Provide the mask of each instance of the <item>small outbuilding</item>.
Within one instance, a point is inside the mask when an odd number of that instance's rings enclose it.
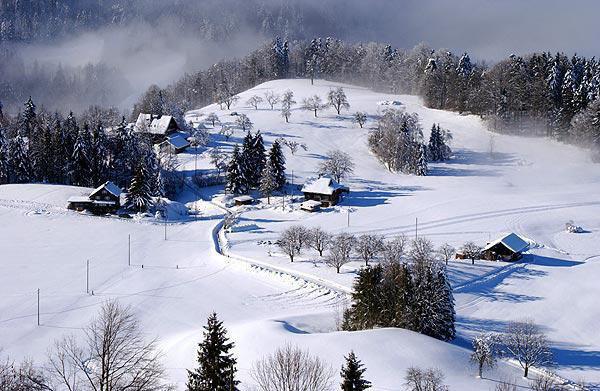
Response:
[[[233,199],[236,206],[249,205],[253,204],[254,200],[254,198],[248,195],[242,195],[240,196],[234,197]]]
[[[529,243],[515,233],[510,233],[489,243],[485,246],[482,252],[482,258],[489,260],[512,261],[516,261],[522,258],[522,253],[529,249]]]
[[[181,134],[177,133],[169,136],[161,143],[157,144],[158,150],[162,153],[172,153],[177,154],[182,152],[191,145]]]
[[[72,210],[81,211],[86,210],[96,214],[115,213],[121,206],[120,198],[122,191],[117,185],[110,181],[107,182],[95,189],[87,196],[76,196],[70,197],[67,201],[67,208]]]
[[[303,202],[300,204],[300,209],[309,212],[315,212],[319,211],[321,206],[321,202],[320,201],[312,200],[308,200]]]
[[[330,177],[320,177],[320,178],[308,180],[304,185],[301,190],[304,193],[305,201],[319,201],[322,207],[326,207],[333,206],[339,203],[343,197],[343,193],[348,193],[350,188],[338,183]]]

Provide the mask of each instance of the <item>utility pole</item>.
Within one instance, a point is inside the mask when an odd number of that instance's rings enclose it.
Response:
[[[347,227],[350,227],[350,214],[351,212],[349,208],[347,210]]]
[[[291,183],[293,189],[294,183],[294,172],[295,171],[291,170]]]
[[[418,217],[416,217],[415,222],[415,241],[418,237]]]
[[[167,238],[167,220],[165,215],[164,226],[164,239],[166,242]]]
[[[86,293],[90,294],[89,293],[89,267],[90,261],[89,258],[86,262]]]
[[[132,235],[128,234],[128,266],[131,266],[131,236]]]
[[[40,326],[40,290],[38,287],[37,292],[37,325]]]

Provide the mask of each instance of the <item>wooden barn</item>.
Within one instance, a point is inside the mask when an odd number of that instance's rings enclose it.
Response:
[[[303,186],[301,191],[304,193],[305,201],[313,200],[321,202],[321,206],[326,207],[333,206],[340,202],[343,197],[343,193],[349,193],[349,188],[336,182],[331,178],[325,177],[309,180]]]
[[[122,192],[120,188],[110,181],[108,181],[92,191],[89,196],[74,196],[69,198],[67,208],[78,211],[88,211],[97,214],[115,213],[121,206],[120,198]]]
[[[529,243],[514,233],[510,233],[487,244],[482,251],[482,258],[489,260],[512,261],[516,261],[522,258],[522,253],[529,248]]]
[[[234,197],[233,199],[235,206],[250,205],[254,203],[254,199],[252,196],[246,195],[242,195],[240,196]]]

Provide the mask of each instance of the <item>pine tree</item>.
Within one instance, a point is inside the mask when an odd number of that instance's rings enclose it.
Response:
[[[341,374],[342,380],[341,387],[342,391],[362,391],[371,388],[371,383],[363,378],[363,375],[366,370],[360,360],[358,360],[354,352],[352,350],[346,358],[345,356],[346,361],[345,366],[342,366]]]
[[[25,138],[20,135],[15,136],[9,144],[9,156],[10,172],[12,176],[10,180],[11,182],[20,183],[26,183],[31,181],[33,177],[30,159]]]
[[[227,170],[227,183],[226,190],[233,194],[243,194],[247,192],[246,181],[244,175],[240,152],[237,144],[234,148]]]
[[[36,106],[33,102],[31,96],[24,105],[24,111],[18,115],[18,132],[21,136],[26,137],[30,137],[33,132],[37,118],[36,110]]]
[[[237,386],[239,383],[235,378],[237,360],[233,356],[231,352],[234,346],[227,336],[227,331],[217,317],[216,312],[209,316],[207,325],[204,328],[204,339],[199,345],[197,354],[198,368],[192,371],[188,370],[188,380],[187,387],[188,391],[237,391]]]
[[[268,160],[262,172],[259,189],[262,195],[267,197],[269,205],[270,203],[270,197],[277,188],[277,184],[276,179],[275,172],[272,161]]]
[[[7,141],[4,135],[4,131],[0,125],[0,185],[5,184],[9,182],[9,173],[8,148]],[[1,110],[1,104],[0,107]]]
[[[87,124],[84,124],[83,128],[80,129],[74,144],[72,157],[71,158],[71,169],[69,174],[71,178],[71,183],[78,186],[94,185],[90,180],[91,175],[90,168],[89,154],[90,148],[90,136]]]
[[[131,181],[126,197],[126,202],[132,207],[138,210],[138,212],[145,212],[151,204],[151,197],[149,180],[145,167],[144,162],[141,162],[137,168],[134,176]]]
[[[383,277],[383,269],[380,265],[365,267],[359,271],[355,281],[352,296],[353,303],[350,309],[344,315],[344,319],[343,330],[356,330],[372,328],[380,324],[380,317],[383,310],[381,303],[380,285]]]
[[[416,151],[415,169],[414,173],[419,176],[426,176],[428,171],[426,153],[425,145],[420,143]]]
[[[278,141],[275,141],[272,145],[269,154],[268,159],[274,171],[274,175],[276,184],[276,190],[280,190],[284,187],[286,183],[285,166],[285,158],[282,151],[281,147]]]

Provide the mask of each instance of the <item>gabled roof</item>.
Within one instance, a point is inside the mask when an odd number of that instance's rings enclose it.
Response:
[[[172,124],[177,124],[172,116],[164,115],[160,116],[151,114],[140,113],[134,127],[135,131],[139,132],[148,133],[159,135],[165,135],[172,126]]]
[[[240,202],[253,201],[254,199],[254,198],[248,195],[242,195],[240,196],[234,197],[233,200],[236,201]]]
[[[102,185],[98,187],[91,192],[89,196],[90,197],[94,196],[96,193],[103,189],[105,189],[110,193],[116,197],[118,197],[121,195],[122,191],[119,187],[112,182],[111,181],[107,181]]]
[[[496,245],[501,243],[510,250],[516,253],[524,251],[529,247],[529,243],[527,242],[519,236],[514,233],[510,233],[506,235],[489,243],[483,250],[488,250]]]
[[[175,134],[167,138],[166,142],[167,142],[175,148],[178,149],[186,148],[186,147],[190,146],[190,144],[184,137],[179,134]]]
[[[307,181],[303,186],[301,191],[305,193],[313,193],[318,194],[331,195],[337,190],[348,190],[347,187],[338,183],[331,178],[327,177],[321,177],[316,179],[312,178],[307,180]]]

